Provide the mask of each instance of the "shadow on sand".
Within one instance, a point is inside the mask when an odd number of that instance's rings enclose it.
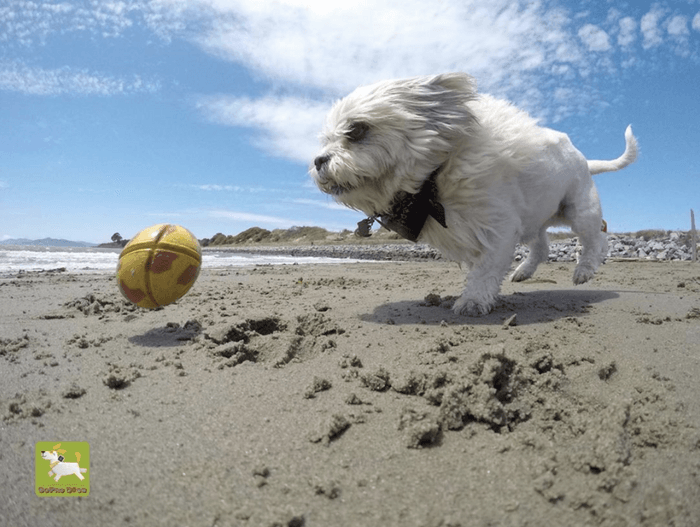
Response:
[[[141,335],[131,336],[128,340],[133,344],[146,347],[171,347],[180,346],[187,341],[190,341],[200,333],[201,328],[197,322],[189,322],[183,327],[176,323],[169,323],[165,326],[151,329]]]
[[[362,321],[384,324],[423,324],[434,325],[442,323],[468,325],[500,325],[513,314],[517,315],[517,325],[526,325],[550,321],[585,314],[591,305],[618,298],[619,294],[613,291],[567,290],[542,290],[501,296],[494,310],[488,315],[477,317],[453,314],[451,308],[456,297],[445,298],[437,305],[431,305],[423,300],[392,302],[377,306],[373,312],[361,316]]]

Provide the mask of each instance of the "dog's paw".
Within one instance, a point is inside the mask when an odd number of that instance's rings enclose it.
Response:
[[[492,303],[479,302],[472,299],[461,297],[454,303],[453,310],[456,315],[478,316],[489,314],[495,305]]]
[[[529,269],[527,268],[523,268],[524,264],[517,268],[510,276],[510,281],[515,282],[520,282],[529,279],[534,274],[534,270]]]
[[[585,283],[589,281],[595,274],[595,269],[585,266],[580,265],[575,268],[573,279],[573,283],[576,285],[580,285]]]

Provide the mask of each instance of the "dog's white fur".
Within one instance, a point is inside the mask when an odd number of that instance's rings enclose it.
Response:
[[[41,455],[44,460],[51,462],[52,467],[48,474],[51,477],[55,476],[54,481],[58,482],[61,477],[75,474],[80,480],[84,480],[82,473],[88,472],[86,468],[80,468],[79,463],[70,463],[59,461],[59,454],[55,451],[42,451]]]
[[[468,271],[466,287],[454,306],[455,313],[486,314],[494,307],[502,281],[510,267],[517,242],[529,244],[529,257],[510,275],[513,282],[531,278],[539,263],[548,259],[547,227],[567,224],[578,236],[583,248],[572,279],[576,285],[590,280],[607,253],[607,236],[601,229],[603,224],[600,203],[591,175],[623,168],[637,159],[637,144],[630,127],[625,131],[626,149],[621,157],[612,161],[589,161],[573,146],[567,135],[538,125],[534,119],[507,102],[476,92],[474,80],[466,74],[455,73],[382,82],[358,89],[335,104],[328,117],[322,138],[324,145],[309,172],[321,190],[332,195],[338,202],[372,216],[388,212],[399,190],[415,194],[434,169],[441,167],[436,180],[439,202],[444,206],[447,230],[429,216],[418,241],[433,245],[449,258],[466,265]]]

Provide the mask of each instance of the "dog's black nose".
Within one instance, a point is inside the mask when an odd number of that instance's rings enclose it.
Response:
[[[314,161],[315,166],[318,172],[321,170],[325,164],[327,164],[331,157],[330,155],[325,155],[317,157]]]

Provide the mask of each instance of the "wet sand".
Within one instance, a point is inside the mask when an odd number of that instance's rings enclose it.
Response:
[[[134,308],[121,299],[112,274],[27,273],[0,281],[0,525],[381,526],[561,525],[646,526],[695,526],[700,518],[700,266],[687,262],[609,262],[589,285],[572,286],[573,263],[542,264],[534,279],[518,284],[504,283],[500,304],[492,314],[481,318],[458,317],[448,309],[462,285],[462,274],[454,263],[432,261],[278,266],[204,271],[190,293],[175,304],[152,312]],[[34,444],[51,440],[90,442],[90,496],[78,498],[38,498],[34,493]]]

